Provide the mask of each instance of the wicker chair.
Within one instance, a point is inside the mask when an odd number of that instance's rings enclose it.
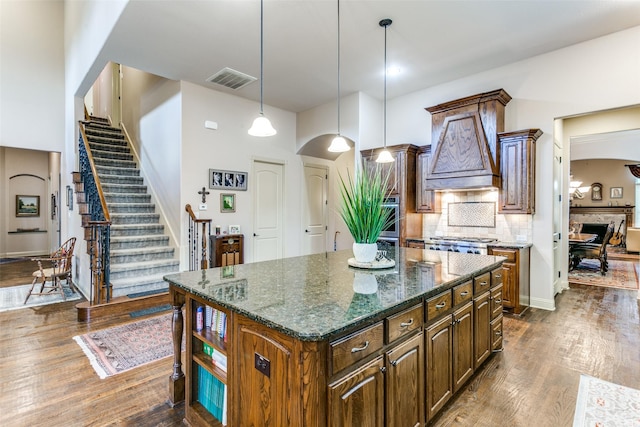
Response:
[[[588,243],[571,245],[569,249],[569,256],[570,262],[569,269],[572,270],[578,266],[584,258],[597,259],[600,261],[600,273],[604,276],[608,270],[607,252],[606,248],[614,231],[614,227],[612,223],[608,228],[603,239],[602,243],[594,244],[590,244]]]
[[[24,304],[26,304],[30,296],[35,295],[50,295],[57,292],[61,295],[63,300],[66,300],[62,284],[62,280],[66,280],[74,293],[75,291],[71,283],[72,273],[72,259],[76,238],[74,237],[68,240],[58,249],[48,257],[40,258],[33,258],[32,261],[38,262],[38,269],[32,273],[33,281],[30,290],[25,299]],[[39,291],[35,292],[33,291],[39,283]]]

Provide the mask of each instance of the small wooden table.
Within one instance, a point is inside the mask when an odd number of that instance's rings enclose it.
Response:
[[[593,234],[573,233],[569,233],[568,239],[569,243],[570,244],[583,243],[587,243],[591,242],[597,238],[597,234]]]

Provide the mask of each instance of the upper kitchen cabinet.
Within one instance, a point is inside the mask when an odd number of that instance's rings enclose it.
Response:
[[[427,189],[426,180],[426,174],[430,164],[431,158],[431,146],[422,146],[418,152],[416,168],[417,172],[416,181],[416,211],[422,213],[441,213],[441,193]]]
[[[416,158],[419,147],[411,144],[386,146],[395,161],[391,163],[376,163],[375,161],[382,148],[366,150],[361,151],[364,167],[370,169],[378,167],[391,168],[389,180],[389,196],[397,197],[398,209],[398,241],[401,246],[406,246],[406,236],[422,236],[422,215],[416,212]]]
[[[518,131],[498,133],[498,138],[500,143],[501,159],[500,167],[502,178],[499,200],[498,212],[504,214],[533,214],[535,210],[535,142],[542,135],[542,131],[538,129],[528,129]]]
[[[425,177],[426,190],[473,189],[500,186],[500,149],[497,139],[497,134],[504,131],[504,120],[505,106],[512,98],[502,89],[475,95],[426,108],[432,116],[432,150],[431,161]]]

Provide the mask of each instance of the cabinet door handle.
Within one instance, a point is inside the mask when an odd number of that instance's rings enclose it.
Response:
[[[463,297],[467,296],[469,293],[468,291],[464,291],[460,293],[460,296]]]
[[[503,334],[499,331],[496,331],[495,334],[496,336],[500,336]]]
[[[446,302],[441,302],[443,303],[436,304],[435,308],[438,310],[445,307],[446,306]]]
[[[499,304],[503,301],[500,299],[495,299],[495,301],[498,305]]]
[[[386,371],[386,367],[382,366],[380,369],[381,374],[382,373],[385,373]]]
[[[397,360],[394,360],[390,362],[391,365],[395,367],[395,365],[396,367],[398,363]]]
[[[497,274],[496,273],[495,278],[499,279],[503,276],[501,274]]]
[[[399,325],[402,327],[407,327],[412,325],[414,321],[414,319],[412,318],[407,322],[403,322]]]
[[[351,349],[351,353],[354,353],[362,351],[368,348],[369,344],[369,341],[365,341],[364,345],[360,347],[355,347]]]

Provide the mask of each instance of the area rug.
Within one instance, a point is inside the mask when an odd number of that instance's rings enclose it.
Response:
[[[633,389],[605,381],[584,374],[581,375],[574,418],[573,427],[596,427],[600,426],[623,427],[640,427],[640,390]]]
[[[30,284],[28,285],[13,286],[5,288],[0,288],[0,312],[4,311],[15,310],[24,308],[40,306],[63,302],[62,296],[56,292],[49,295],[33,295],[28,299],[27,304],[23,304],[31,286]],[[63,285],[66,301],[80,300],[81,296],[78,292],[74,293],[68,286]]]
[[[638,279],[634,262],[608,259],[609,269],[605,276],[600,275],[600,264],[598,260],[588,259],[584,259],[578,267],[568,273],[568,279],[569,283],[610,287],[625,289],[638,289]]]
[[[172,320],[172,314],[165,314],[126,324],[73,337],[88,358],[93,368],[101,379],[130,370],[135,368],[173,355],[173,346],[171,326]]]

